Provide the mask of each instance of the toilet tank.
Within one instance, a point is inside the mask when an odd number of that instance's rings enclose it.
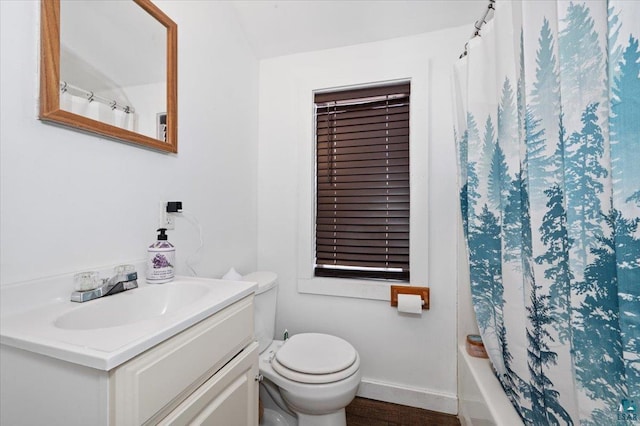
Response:
[[[277,276],[274,272],[266,271],[257,271],[249,274],[243,277],[243,281],[253,281],[258,283],[258,289],[256,290],[254,302],[254,321],[255,335],[259,345],[259,353],[263,352],[272,342],[275,334],[275,322],[277,298]]]

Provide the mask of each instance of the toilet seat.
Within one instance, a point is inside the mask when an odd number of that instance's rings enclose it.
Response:
[[[346,341],[335,336],[317,333],[304,333],[295,335],[286,341],[271,360],[271,365],[275,372],[288,379],[298,382],[312,384],[320,384],[340,381],[354,374],[359,368],[359,357],[357,351]]]

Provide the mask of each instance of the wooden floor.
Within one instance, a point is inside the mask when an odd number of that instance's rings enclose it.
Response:
[[[455,415],[445,414],[422,409],[356,397],[352,403],[346,407],[347,426],[460,426],[460,422]]]

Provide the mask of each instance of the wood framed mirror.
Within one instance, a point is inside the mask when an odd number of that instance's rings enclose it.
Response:
[[[41,0],[40,105],[39,119],[158,150],[177,154],[177,24],[149,0],[110,1],[92,0]]]

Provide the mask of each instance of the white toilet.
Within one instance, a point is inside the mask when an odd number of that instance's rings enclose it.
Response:
[[[359,355],[352,345],[338,337],[326,334],[314,333],[303,333],[294,335],[286,341],[274,340],[277,291],[277,275],[272,272],[255,272],[243,277],[244,281],[254,281],[258,283],[255,301],[255,334],[259,344],[259,369],[264,378],[261,384],[260,394],[272,400],[279,409],[280,413],[264,413],[272,419],[266,420],[267,425],[295,426],[296,422],[298,426],[346,426],[345,407],[354,399],[361,377]]]

